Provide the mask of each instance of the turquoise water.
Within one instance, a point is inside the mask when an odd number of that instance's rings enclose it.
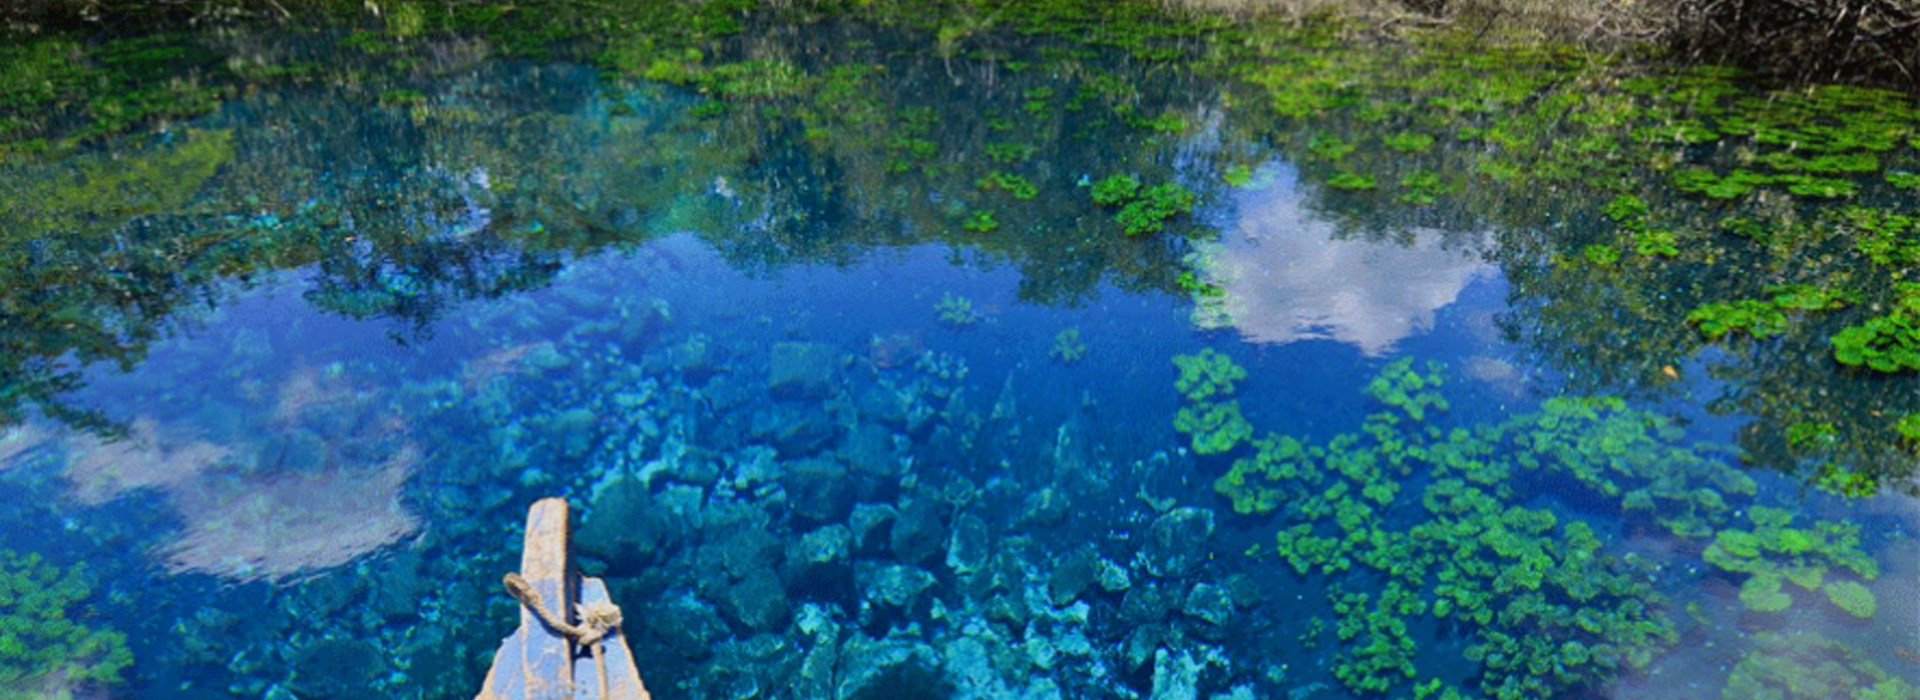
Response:
[[[497,581],[516,566],[524,508],[550,494],[574,503],[582,569],[606,577],[655,697],[1340,697],[1412,694],[1434,682],[1474,695],[1650,698],[1742,697],[1778,672],[1821,681],[1806,698],[1920,683],[1915,502],[1901,494],[1846,500],[1740,458],[1750,415],[1718,405],[1748,387],[1712,370],[1713,352],[1678,359],[1661,392],[1606,377],[1606,348],[1580,344],[1609,315],[1555,318],[1583,300],[1537,283],[1514,239],[1449,207],[1368,210],[1303,180],[1297,165],[1226,118],[1219,87],[1130,67],[1143,113],[1179,113],[1184,127],[1163,134],[1072,110],[1022,115],[1009,105],[1068,98],[1071,70],[1014,74],[922,56],[902,58],[869,93],[937,150],[923,158],[911,144],[836,144],[858,128],[812,132],[795,116],[736,104],[717,118],[699,97],[663,85],[608,83],[585,67],[491,60],[449,53],[420,101],[323,81],[239,94],[213,114],[48,163],[6,166],[8,205],[25,222],[74,235],[69,251],[31,250],[40,284],[20,298],[61,300],[9,321],[7,396],[32,398],[0,447],[0,547],[84,569],[93,589],[71,616],[125,634],[134,659],[112,694],[145,698],[470,697],[516,613]],[[1240,509],[1220,480],[1261,450],[1246,441],[1212,454],[1175,417],[1225,400],[1183,397],[1176,360],[1211,348],[1246,372],[1229,390],[1252,432],[1330,447],[1307,476],[1267,479],[1270,503]],[[1119,171],[1182,184],[1200,196],[1168,235],[1127,238],[1086,198],[1092,182]],[[1017,167],[1038,189],[1032,203],[952,175],[990,144],[1039,144]],[[1314,538],[1358,537],[1348,553],[1291,564],[1275,533],[1299,525]],[[1438,571],[1466,560],[1490,566],[1481,621]],[[1758,573],[1708,561],[1775,513],[1792,516],[1755,546]],[[112,184],[132,201],[74,204],[21,183]],[[1448,479],[1488,494],[1491,511],[1440,507]],[[1250,165],[1246,184],[1224,185],[1211,157],[1225,152]],[[1547,645],[1513,668],[1495,636]],[[1828,583],[1868,591],[1871,610],[1846,610]],[[1194,269],[1219,290],[1195,298],[1174,281]],[[999,228],[968,232],[968,216],[991,208]],[[1629,344],[1638,329],[1623,322],[1600,335]],[[1813,576],[1764,591],[1752,577]],[[1912,392],[1911,374],[1871,391]],[[1523,535],[1528,512],[1555,522]]]

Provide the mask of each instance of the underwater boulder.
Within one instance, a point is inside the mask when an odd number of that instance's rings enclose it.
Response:
[[[897,517],[890,532],[890,546],[896,558],[905,563],[919,565],[926,563],[945,550],[945,526],[941,519],[941,507],[934,500],[923,497],[911,497],[902,500]]]
[[[1215,516],[1212,510],[1192,507],[1183,507],[1172,510],[1156,519],[1149,528],[1147,540],[1138,553],[1138,563],[1155,577],[1174,578],[1186,575],[1207,559],[1210,552],[1207,542],[1215,528]]]
[[[302,645],[295,653],[293,663],[295,674],[292,689],[297,696],[304,699],[327,700],[335,698],[362,698],[388,665],[386,659],[372,643],[357,639],[321,638]]]
[[[1100,571],[1097,554],[1091,549],[1083,547],[1062,557],[1049,575],[1047,583],[1049,597],[1052,603],[1057,606],[1067,605],[1076,599],[1091,585],[1095,582]]]
[[[1156,652],[1167,636],[1167,626],[1157,624],[1136,626],[1122,644],[1123,672],[1130,675],[1138,672],[1154,659]]]
[[[689,661],[698,661],[710,657],[715,645],[729,633],[726,623],[713,606],[688,592],[681,592],[646,606],[640,618],[649,630],[677,655]]]
[[[840,680],[835,697],[841,700],[893,700],[946,699],[953,697],[953,689],[940,671],[939,654],[930,646],[922,642],[892,639],[877,640],[856,633],[840,649]]]
[[[845,593],[849,588],[851,572],[846,563],[852,534],[845,525],[834,524],[811,531],[788,545],[782,575],[789,588],[799,592],[799,597],[820,598],[831,598]]]
[[[652,559],[660,544],[660,533],[654,522],[652,497],[646,485],[632,476],[619,475],[602,481],[594,490],[580,526],[574,531],[573,546],[578,554],[604,562],[607,566],[606,574],[617,576],[636,571]]]
[[[1070,508],[1069,499],[1059,490],[1049,486],[1029,494],[1024,500],[1022,513],[1019,520],[1019,524],[1028,524],[1046,527],[1056,526],[1065,522]]]
[[[1152,690],[1148,700],[1195,700],[1199,697],[1198,686],[1200,673],[1205,665],[1203,661],[1194,659],[1192,655],[1184,651],[1174,652],[1162,648],[1155,655]]]
[[[854,554],[864,556],[872,556],[884,553],[890,546],[891,525],[898,515],[897,509],[890,504],[859,503],[855,505],[848,521],[851,537],[851,549]]]
[[[915,567],[897,564],[882,564],[870,562],[860,562],[856,567],[856,580],[865,601],[877,607],[883,607],[903,611],[913,609],[922,593],[938,581],[932,574]]]
[[[841,522],[845,520],[853,505],[853,496],[846,467],[832,459],[809,459],[788,464],[780,477],[780,483],[786,495],[788,507],[796,518],[817,523]]]
[[[769,362],[768,391],[774,398],[792,400],[815,400],[824,398],[831,394],[836,381],[839,364],[839,354],[832,346],[814,343],[781,342],[773,345]]]
[[[856,402],[857,410],[863,418],[895,431],[908,429],[908,403],[900,393],[878,384],[868,386],[859,396]]]
[[[755,568],[733,583],[719,588],[716,601],[722,613],[745,631],[759,631],[772,630],[784,625],[789,613],[789,607],[785,592],[771,567]]]
[[[1175,593],[1169,592],[1164,586],[1154,585],[1136,585],[1130,589],[1123,598],[1118,614],[1119,620],[1124,624],[1135,625],[1162,621],[1180,601]]]
[[[838,435],[838,431],[830,416],[816,405],[803,409],[792,405],[782,404],[753,411],[748,433],[753,441],[772,446],[782,457],[795,458],[816,454],[832,443]]]
[[[1224,627],[1232,618],[1234,611],[1234,603],[1228,590],[1221,586],[1203,583],[1197,585],[1188,593],[1181,611],[1191,617],[1214,627]]]
[[[959,516],[955,524],[948,549],[946,563],[951,570],[960,575],[971,574],[984,568],[993,554],[992,542],[987,526],[980,518],[971,514]]]

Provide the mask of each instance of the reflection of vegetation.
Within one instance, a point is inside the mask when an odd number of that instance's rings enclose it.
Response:
[[[118,683],[122,671],[133,662],[123,634],[82,625],[80,604],[93,593],[81,570],[61,570],[41,560],[37,554],[20,555],[0,549],[0,699],[67,697],[85,686]]]
[[[50,162],[114,135],[206,112],[247,84],[328,84],[341,101],[385,105],[316,141],[351,152],[379,134],[448,145],[503,113],[542,115],[498,130],[506,148],[436,145],[399,188],[436,204],[399,206],[365,186],[352,197],[311,196],[315,180],[289,169],[260,207],[237,185],[208,198],[199,217],[168,217],[198,251],[220,240],[221,274],[322,263],[315,302],[346,315],[431,320],[449,300],[537,286],[558,268],[557,250],[580,252],[630,237],[641,214],[700,231],[737,264],[847,263],[865,249],[941,239],[1020,266],[1023,300],[1072,303],[1106,281],[1131,289],[1219,291],[1186,265],[1185,213],[1205,198],[1173,182],[1244,185],[1268,148],[1297,163],[1311,199],[1353,235],[1382,235],[1410,221],[1462,230],[1492,229],[1518,304],[1504,325],[1584,384],[1660,391],[1695,352],[1726,334],[1766,336],[1764,343],[1730,343],[1711,369],[1734,386],[1714,408],[1756,417],[1745,445],[1754,459],[1809,472],[1842,490],[1873,489],[1909,467],[1887,450],[1895,417],[1920,411],[1912,390],[1916,318],[1902,309],[1895,283],[1920,257],[1920,225],[1888,204],[1915,181],[1916,108],[1892,93],[1835,86],[1757,95],[1723,69],[1666,70],[1543,45],[1413,31],[1401,43],[1347,48],[1333,23],[1280,26],[1180,15],[1149,2],[798,3],[531,0],[510,5],[407,3],[352,33],[321,36],[321,50],[250,36],[167,35],[93,43],[41,36],[0,49],[10,74],[0,78],[0,155],[6,163]],[[596,153],[560,131],[588,126],[552,116],[582,106],[584,92],[538,107],[506,97],[490,103],[443,89],[475,64],[473,39],[504,55],[584,57],[615,80],[592,132],[623,143],[673,139],[683,148]],[[425,228],[449,226],[463,196],[492,218],[473,235],[430,237]],[[1787,425],[1832,422],[1838,439],[1811,452],[1786,446]],[[1227,117],[1203,139],[1220,143],[1180,156],[1181,139],[1214,108]],[[1847,305],[1796,306],[1773,299],[1781,286],[1849,300]],[[1068,194],[1079,173],[1138,173],[1093,183],[1093,199]],[[651,111],[687,98],[659,82],[702,95],[687,114],[665,119]],[[458,191],[466,170],[483,164],[497,186]],[[806,22],[804,33],[746,32],[747,28]],[[327,164],[286,154],[282,163],[328,173]],[[1876,385],[1847,365],[1897,375]],[[341,244],[342,222],[355,222],[355,243]],[[356,4],[343,3],[343,17],[367,21]],[[314,127],[262,108],[273,122]],[[237,244],[261,232],[277,245]]]
[[[1386,409],[1367,418],[1360,430],[1318,444],[1271,433],[1254,441],[1252,452],[1229,450],[1235,461],[1215,487],[1241,513],[1282,517],[1276,550],[1299,574],[1329,577],[1336,633],[1346,649],[1334,673],[1355,693],[1388,693],[1437,670],[1416,665],[1412,620],[1431,615],[1469,636],[1465,656],[1479,664],[1478,690],[1495,698],[1557,697],[1610,680],[1622,670],[1643,668],[1679,638],[1654,574],[1640,560],[1613,552],[1613,516],[1631,530],[1655,528],[1682,539],[1712,538],[1706,557],[1731,574],[1747,577],[1741,595],[1755,610],[1778,611],[1794,602],[1778,586],[1782,580],[1823,594],[1845,613],[1868,618],[1876,612],[1872,593],[1848,575],[1870,580],[1879,573],[1875,561],[1861,550],[1858,525],[1825,521],[1794,528],[1792,511],[1754,503],[1756,482],[1718,458],[1682,445],[1679,426],[1613,398],[1555,398],[1535,413],[1486,424],[1451,427],[1435,424],[1447,407],[1437,367],[1422,373],[1406,359],[1390,365],[1367,389]],[[1343,591],[1361,589],[1378,577],[1387,583],[1377,600]],[[1617,510],[1592,520],[1594,502],[1611,503]],[[1181,383],[1194,385],[1191,358],[1182,363]],[[1433,694],[1445,685],[1432,677],[1415,686]]]

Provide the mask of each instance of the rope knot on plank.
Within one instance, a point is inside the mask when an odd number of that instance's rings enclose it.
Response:
[[[609,602],[597,602],[592,604],[576,605],[576,611],[582,622],[578,625],[572,624],[548,610],[535,588],[518,573],[507,573],[502,580],[508,592],[551,629],[567,637],[576,644],[588,648],[594,659],[599,682],[599,698],[609,698],[609,681],[601,642],[621,624],[623,617],[619,607]]]

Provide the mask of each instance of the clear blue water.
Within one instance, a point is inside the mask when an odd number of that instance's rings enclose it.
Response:
[[[1445,364],[1447,409],[1431,425],[1468,428],[1534,415],[1552,397],[1605,392],[1548,336],[1514,331],[1541,302],[1507,274],[1495,238],[1479,227],[1386,212],[1370,232],[1322,204],[1283,157],[1258,145],[1253,185],[1224,188],[1201,156],[1238,137],[1196,107],[1185,134],[1065,138],[1035,166],[1043,197],[969,245],[958,216],[991,197],[969,189],[892,183],[882,161],[826,158],[785,121],[705,121],[689,112],[701,101],[668,87],[612,87],[580,67],[489,63],[451,77],[422,107],[379,105],[368,95],[302,85],[246,96],[127,153],[170,153],[205,139],[231,139],[233,154],[183,198],[113,226],[122,247],[219,230],[234,247],[313,237],[310,257],[234,256],[253,265],[157,277],[156,307],[108,309],[109,327],[155,331],[120,364],[76,351],[48,359],[78,372],[53,402],[121,429],[111,440],[42,412],[10,429],[0,463],[0,547],[86,568],[96,588],[76,616],[126,633],[135,661],[113,694],[145,698],[467,698],[516,617],[497,581],[516,565],[524,508],[552,494],[575,504],[583,569],[607,577],[655,697],[1351,697],[1334,670],[1357,643],[1338,638],[1331,592],[1378,592],[1382,575],[1300,575],[1272,550],[1290,512],[1239,514],[1214,485],[1238,456],[1197,455],[1176,427],[1175,357],[1214,348],[1247,370],[1236,396],[1252,427],[1320,443],[1357,430],[1384,407],[1364,389],[1402,359]],[[1744,658],[1863,664],[1920,683],[1920,561],[1910,543],[1920,512],[1906,495],[1843,502],[1784,475],[1756,469],[1757,495],[1726,497],[1741,514],[1757,503],[1860,526],[1877,609],[1863,619],[1790,584],[1787,611],[1757,612],[1740,601],[1741,579],[1702,560],[1711,537],[1680,537],[1562,479],[1524,485],[1511,502],[1591,524],[1606,552],[1647,582],[1674,631],[1640,667],[1624,664],[1562,689],[1575,697],[1694,698],[1720,695]],[[1210,243],[1121,239],[1081,205],[1057,206],[1131,150],[1130,167],[1169,174],[1204,193],[1193,220],[1220,230]],[[1709,379],[1698,359],[1676,369],[1680,389],[1630,402],[1681,427],[1673,447],[1731,470],[1745,415],[1708,409],[1736,380]],[[1494,673],[1467,659],[1473,625],[1409,614],[1417,675],[1472,691]],[[1225,298],[1199,304],[1164,284],[1196,250]],[[957,114],[931,127],[935,142],[978,141],[983,115]],[[1427,518],[1416,497],[1375,522],[1402,531]],[[1784,653],[1767,634],[1838,642]],[[944,110],[979,95],[977,81],[936,98]],[[1078,331],[1085,356],[1055,354],[1061,332]],[[1431,479],[1413,468],[1390,477],[1411,492]],[[923,96],[905,86],[883,98],[905,109]],[[1184,87],[1165,96],[1177,108],[1205,102]]]

